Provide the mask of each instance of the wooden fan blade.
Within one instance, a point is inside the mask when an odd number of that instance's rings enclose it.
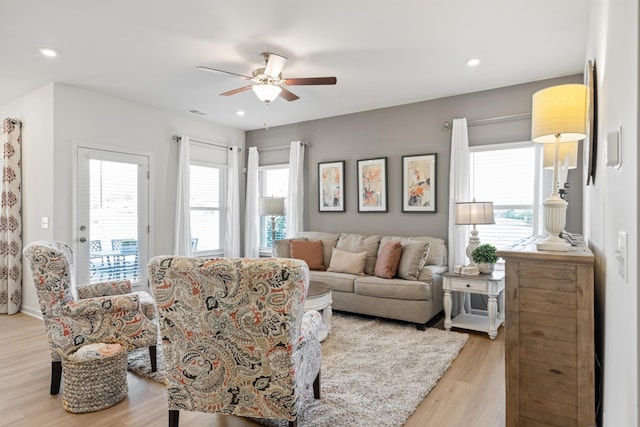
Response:
[[[213,68],[202,66],[198,66],[197,69],[214,73],[220,73],[229,74],[241,77],[245,79],[250,80],[252,79],[252,77],[232,72]]]
[[[310,77],[308,78],[288,78],[283,80],[283,84],[290,85],[334,85],[338,82],[336,77]]]
[[[266,63],[264,74],[270,77],[274,78],[278,78],[287,60],[286,57],[271,53],[269,53],[267,64]]]
[[[219,94],[222,96],[228,96],[243,92],[251,89],[253,85],[249,85],[244,87],[239,88],[226,92]]]
[[[279,96],[288,101],[294,101],[300,98],[296,95],[290,91],[285,88],[281,87],[282,90],[279,94]]]

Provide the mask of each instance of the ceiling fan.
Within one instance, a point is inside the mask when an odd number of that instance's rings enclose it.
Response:
[[[255,83],[219,94],[223,96],[228,96],[244,92],[251,89],[257,96],[262,101],[268,104],[274,100],[279,96],[288,101],[294,101],[300,98],[284,86],[306,85],[335,85],[337,81],[336,77],[283,78],[281,72],[288,58],[283,56],[268,52],[262,52],[261,57],[265,66],[254,70],[252,76],[248,76],[228,71],[202,66],[196,67],[201,70],[217,73],[224,73],[238,76]]]

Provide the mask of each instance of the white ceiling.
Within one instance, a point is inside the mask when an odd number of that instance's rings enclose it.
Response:
[[[269,2],[242,0],[219,2],[208,0],[159,1],[155,0],[3,0],[0,15],[0,105],[53,81],[70,84],[181,114],[193,109],[208,113],[201,119],[246,130],[297,122],[438,98],[577,73],[584,69],[590,0],[405,0],[392,2],[377,0],[273,0]],[[248,84],[245,80],[231,75],[207,73],[195,69],[199,64],[247,75],[261,64],[259,53],[267,50],[288,57],[282,77],[337,76],[336,86],[289,86],[301,99],[290,103],[280,98],[267,107],[250,91],[225,98],[218,94]],[[38,53],[41,47],[55,48],[60,54],[55,58],[47,58]],[[466,65],[467,59],[479,57],[482,63],[474,69]],[[237,109],[247,112],[243,118],[236,115]]]

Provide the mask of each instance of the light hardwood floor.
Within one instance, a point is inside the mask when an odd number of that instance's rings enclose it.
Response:
[[[122,402],[105,410],[84,414],[71,414],[62,409],[61,395],[53,396],[49,395],[50,373],[50,355],[43,324],[40,320],[21,313],[13,316],[0,315],[0,426],[80,427],[95,426],[165,426],[169,423],[166,407],[166,392],[163,385],[128,373],[129,396]],[[504,346],[504,330],[500,327],[497,339],[491,342],[487,334],[470,332],[470,339],[446,373],[406,423],[404,427],[505,427]],[[180,413],[180,426],[241,427],[260,427],[256,423],[236,417],[185,412]],[[442,320],[434,325],[442,329]]]

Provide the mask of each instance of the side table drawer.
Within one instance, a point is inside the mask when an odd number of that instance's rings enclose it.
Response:
[[[450,279],[451,287],[451,291],[474,292],[472,291],[482,292],[486,291],[487,287],[486,282],[474,281],[462,279]]]

